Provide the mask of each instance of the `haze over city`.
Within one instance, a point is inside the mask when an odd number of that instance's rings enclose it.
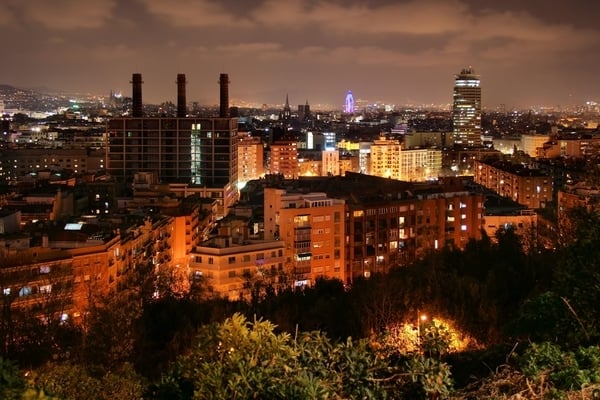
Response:
[[[144,80],[144,102],[158,102],[175,99],[175,75],[185,72],[188,82],[188,100],[207,104],[218,103],[216,78],[220,72],[227,72],[232,80],[231,101],[282,104],[287,93],[292,104],[303,104],[307,99],[315,109],[324,104],[341,108],[346,90],[352,90],[357,98],[396,104],[451,104],[454,75],[469,65],[481,76],[484,108],[493,108],[503,104],[508,108],[524,108],[536,105],[567,107],[590,100],[599,101],[597,66],[599,61],[600,29],[592,16],[600,13],[600,3],[580,0],[566,2],[473,0],[377,1],[275,1],[143,0],[118,1],[38,0],[3,0],[0,28],[6,60],[0,82],[25,87],[42,87],[104,95],[113,90],[129,95],[131,72],[143,73]]]

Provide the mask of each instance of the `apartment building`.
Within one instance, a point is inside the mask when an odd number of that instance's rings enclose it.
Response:
[[[263,177],[265,173],[264,166],[264,146],[260,137],[253,137],[246,133],[238,133],[238,152],[237,156],[238,162],[238,187],[241,188],[249,181]]]
[[[23,179],[45,174],[54,179],[60,179],[62,172],[83,173],[103,171],[106,165],[106,154],[104,149],[93,150],[82,148],[75,148],[71,149],[61,148],[14,148],[9,151],[0,153],[0,180],[4,180],[10,182],[16,182]]]
[[[230,234],[221,234],[206,241],[194,248],[190,255],[190,269],[193,279],[205,280],[215,293],[233,300],[250,298],[251,283],[258,278],[265,284],[277,284],[279,279],[287,273],[285,269],[284,242],[277,240],[268,240],[264,241],[250,240],[237,241]]]
[[[442,154],[441,150],[433,149],[404,149],[398,140],[392,139],[380,138],[379,140],[375,140],[371,146],[370,153],[370,164],[369,171],[370,175],[408,181],[421,181],[437,179],[441,172],[442,166]]]
[[[332,278],[347,282],[344,255],[344,201],[332,198],[321,192],[298,193],[275,188],[265,188],[264,195],[264,227],[266,239],[277,239],[285,243],[285,253],[286,261],[292,268],[294,279],[296,285],[311,285],[320,277]]]
[[[328,250],[322,260],[329,263],[329,270],[338,273],[337,266],[341,267],[338,276],[345,282],[351,282],[353,278],[359,276],[368,277],[375,273],[387,273],[390,268],[408,264],[429,251],[449,246],[463,248],[470,239],[480,239],[483,222],[484,196],[470,192],[459,178],[445,178],[435,182],[416,183],[347,172],[346,176],[302,178],[296,181],[264,182],[264,222],[264,233],[266,238],[278,238],[286,243],[286,250],[289,260],[299,273],[310,270],[312,279],[324,270],[316,271],[313,267],[327,264],[317,264],[316,256],[321,247],[314,242],[323,242]],[[336,252],[338,248],[342,251],[339,257]]]
[[[299,175],[298,143],[294,141],[279,141],[271,144],[270,149],[269,172],[272,174],[282,174],[285,179],[297,179]]]
[[[458,185],[445,183],[427,184],[406,184],[389,182],[384,193],[362,191],[355,186],[346,207],[346,257],[347,269],[353,277],[359,276],[368,277],[373,273],[385,273],[395,266],[406,265],[430,251],[447,247],[463,248],[470,239],[480,239],[483,220],[483,196],[471,193]]]
[[[553,183],[551,178],[539,170],[525,167],[522,165],[517,165],[499,160],[488,159],[484,161],[474,160],[474,181],[502,196],[510,199],[520,204],[532,209],[543,208],[547,203],[552,201],[553,191]]]
[[[2,262],[0,269],[0,286],[5,296],[4,300],[9,307],[17,309],[26,309],[35,314],[58,317],[64,320],[71,319],[76,323],[80,322],[89,305],[90,298],[107,294],[111,291],[118,291],[127,272],[135,268],[139,265],[151,263],[158,270],[161,266],[170,268],[172,264],[171,236],[173,219],[169,217],[160,217],[132,223],[113,217],[113,224],[102,226],[88,220],[68,223],[63,227],[55,227],[44,233],[40,244],[14,245],[12,241],[5,239],[5,247],[0,254]],[[20,243],[24,243],[20,238],[16,238]]]
[[[564,137],[550,140],[537,148],[534,156],[542,158],[556,158],[560,157],[579,158],[587,158],[600,155],[600,135],[595,135],[589,134],[587,135],[581,135],[577,137]]]

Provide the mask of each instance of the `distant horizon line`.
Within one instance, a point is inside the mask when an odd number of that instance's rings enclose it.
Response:
[[[100,99],[105,100],[109,99],[111,94],[116,93],[120,94],[123,92],[109,88],[108,94],[101,95],[90,92],[70,91],[42,86],[24,87],[6,83],[0,83],[0,86],[7,86],[17,90],[25,90],[35,92],[40,95],[55,95],[59,94],[64,97],[80,96],[85,96],[89,102],[90,98],[98,100]],[[438,110],[451,110],[452,106],[451,102],[438,104],[434,103],[407,103],[401,104],[379,100],[374,101],[357,98],[354,103],[359,103],[357,108],[363,108],[364,106],[383,107],[387,106],[396,109],[404,109],[408,108]],[[593,100],[587,100],[580,104],[570,105],[564,106],[559,104],[553,105],[532,105],[521,107],[514,106],[506,107],[505,103],[499,103],[495,106],[482,107],[482,111],[496,111],[504,107],[506,111],[541,110],[549,110],[568,111],[578,107],[582,107],[589,103],[600,104],[600,103]],[[235,99],[230,100],[230,107],[249,108],[255,108],[259,109],[265,107],[272,109],[283,108],[285,105],[285,101],[274,103],[250,101]],[[343,98],[339,105],[323,103],[308,103],[312,110],[314,104],[314,111],[340,111],[344,109]],[[201,107],[219,107],[219,100],[209,103],[192,100],[185,102],[189,105],[196,103]],[[175,104],[175,100],[167,99],[160,102],[143,102],[144,106],[159,106],[164,103],[170,102]],[[130,94],[125,96],[125,98],[131,98]],[[40,90],[49,91],[44,93]],[[293,111],[297,107],[292,107]],[[83,99],[75,99],[80,101]]]

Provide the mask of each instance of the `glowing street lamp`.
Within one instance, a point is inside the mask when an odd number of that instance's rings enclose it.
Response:
[[[419,310],[417,310],[417,349],[420,354],[421,352],[421,343],[420,326],[427,321],[428,318],[426,314],[420,314]]]

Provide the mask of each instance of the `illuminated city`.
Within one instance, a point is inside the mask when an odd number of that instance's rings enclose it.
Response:
[[[260,1],[253,5],[209,1],[61,2],[61,6],[10,0],[0,21],[7,57],[0,84],[0,286],[3,296],[0,398],[87,399],[369,398],[438,399],[594,398],[600,390],[598,343],[600,336],[600,268],[600,90],[597,77],[599,29],[590,17],[600,6],[580,0],[552,5],[467,0],[445,1]]]

